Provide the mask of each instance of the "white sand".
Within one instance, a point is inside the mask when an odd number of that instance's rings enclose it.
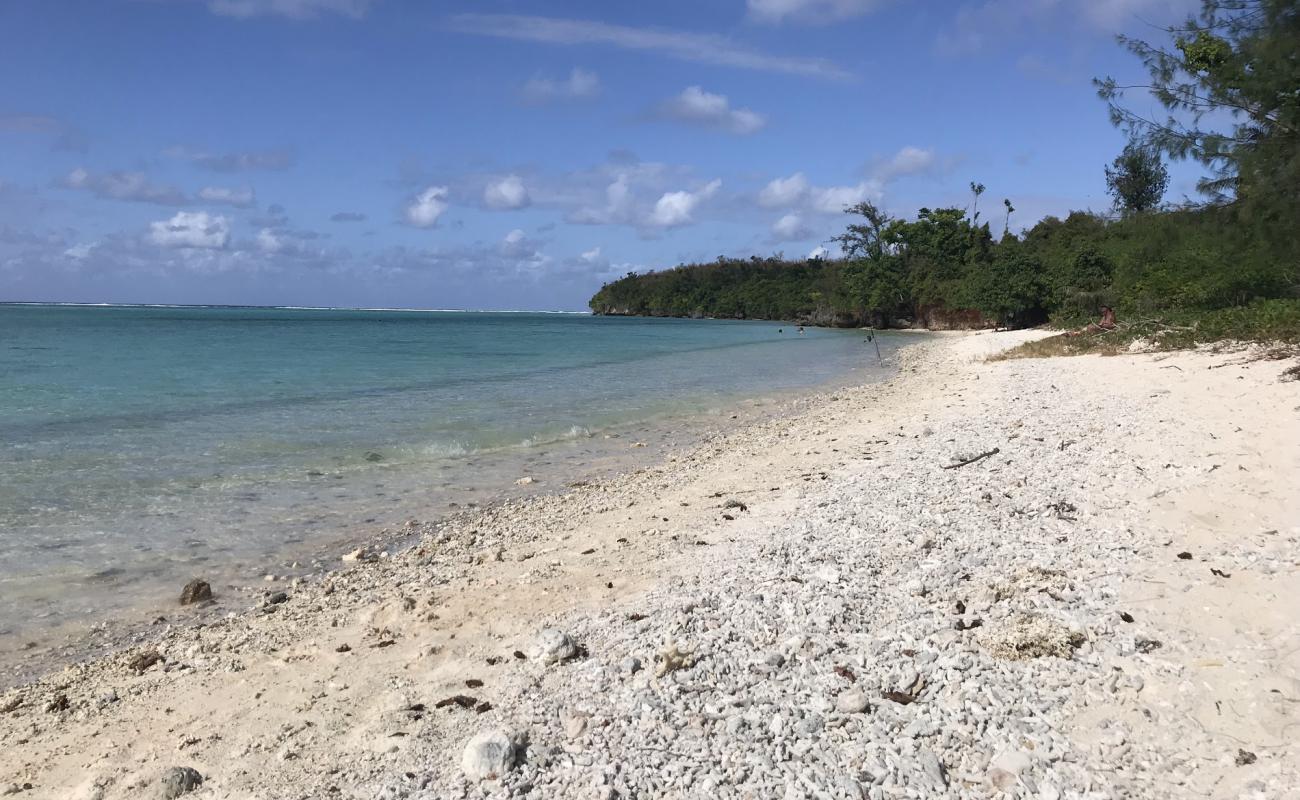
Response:
[[[419,548],[295,587],[273,613],[250,613],[209,628],[166,630],[155,646],[165,659],[137,676],[126,665],[146,647],[66,670],[0,696],[0,789],[41,798],[155,798],[166,768],[189,765],[207,778],[192,798],[427,797],[527,794],[538,797],[991,796],[1001,774],[1020,796],[1295,797],[1300,764],[1300,384],[1277,382],[1284,363],[1264,361],[1221,367],[1242,355],[1199,353],[988,362],[982,358],[1039,333],[948,334],[908,351],[901,376],[886,385],[793,403],[787,418],[719,438],[656,467],[601,484],[462,516],[428,531]],[[464,781],[460,751],[473,733],[497,727],[533,742],[505,783]],[[995,655],[1026,610],[1082,638],[1073,656],[1006,661]],[[514,658],[546,624],[568,629],[590,654],[578,662],[550,667]],[[654,654],[665,637],[709,646],[699,663],[656,680]],[[879,692],[920,671],[924,685],[907,707],[879,699]],[[954,591],[986,625],[962,632],[952,630]],[[491,710],[434,709],[434,702],[459,692],[490,703]],[[837,712],[838,696],[861,690],[866,713]],[[999,455],[951,471],[940,467],[997,446]],[[833,686],[832,666],[848,663],[853,685]],[[762,731],[728,711],[733,706],[762,717]],[[646,670],[627,674],[628,657],[640,658]],[[789,731],[767,722],[798,719]]]

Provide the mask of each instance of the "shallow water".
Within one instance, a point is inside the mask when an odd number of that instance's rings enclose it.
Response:
[[[874,348],[857,332],[811,329],[799,336],[790,325],[744,322],[601,318],[587,315],[228,308],[86,307],[0,305],[0,596],[4,597],[0,636],[108,614],[169,594],[192,573],[216,569],[247,580],[289,560],[404,518],[517,491],[515,478],[536,473],[552,489],[560,478],[627,466],[631,441],[646,438],[652,447],[683,440],[702,420],[722,419],[764,397],[814,388],[851,375],[860,382],[879,372]],[[899,340],[881,336],[886,357]]]

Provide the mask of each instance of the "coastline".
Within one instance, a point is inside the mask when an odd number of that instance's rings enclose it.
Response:
[[[208,779],[193,797],[481,797],[534,790],[534,796],[767,796],[817,788],[837,796],[988,796],[995,787],[1052,798],[1093,791],[1106,795],[1230,797],[1254,789],[1279,798],[1296,785],[1299,678],[1296,499],[1287,490],[1300,476],[1296,399],[1268,361],[1221,367],[1234,356],[1206,353],[985,363],[980,359],[1036,333],[943,335],[904,350],[900,374],[885,383],[791,400],[789,414],[718,435],[631,473],[456,515],[422,531],[415,546],[288,589],[286,599],[206,624],[162,629],[154,642],[56,673],[0,695],[0,784],[32,797],[117,798],[154,790],[167,767],[192,766]],[[491,728],[529,736],[527,752],[501,782],[467,782],[459,766],[466,739]],[[553,666],[539,663],[533,639],[544,626],[560,627],[585,648],[586,656]],[[436,702],[459,693],[491,705],[480,712]],[[162,659],[137,672],[130,662],[155,649]],[[995,448],[999,453],[955,470],[943,468]]]
[[[775,388],[756,396],[720,399],[717,404],[684,410],[656,411],[641,419],[625,421],[576,435],[460,455],[463,481],[451,489],[427,486],[421,500],[392,509],[380,509],[382,494],[357,507],[353,518],[340,518],[329,530],[308,541],[285,542],[258,558],[208,559],[164,580],[110,570],[103,576],[85,576],[77,590],[84,594],[115,595],[110,613],[23,624],[0,625],[0,691],[31,681],[50,671],[153,641],[162,627],[206,625],[229,614],[256,608],[267,591],[295,588],[339,569],[338,555],[360,547],[376,552],[398,552],[446,524],[459,524],[501,504],[564,491],[571,485],[603,480],[661,463],[666,455],[790,412],[805,401],[841,388],[871,386],[883,377],[872,359],[833,377],[799,388]],[[216,595],[214,604],[183,607],[174,602],[182,584],[194,576],[210,583]],[[892,347],[886,360],[887,370],[895,369]]]

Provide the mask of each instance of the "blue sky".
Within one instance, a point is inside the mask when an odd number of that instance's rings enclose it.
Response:
[[[634,3],[497,0],[12,0],[0,9],[0,300],[557,309],[580,309],[603,281],[625,273],[729,255],[811,253],[844,227],[843,205],[868,198],[905,217],[921,206],[967,205],[972,179],[988,186],[980,207],[1000,223],[1003,197],[1014,203],[1013,230],[1073,209],[1107,209],[1102,168],[1124,145],[1089,82],[1093,76],[1139,77],[1140,67],[1112,41],[1117,31],[1146,35],[1192,10],[1193,0],[976,0],[970,3],[893,0],[705,0]],[[1175,164],[1169,200],[1192,194],[1197,169]]]

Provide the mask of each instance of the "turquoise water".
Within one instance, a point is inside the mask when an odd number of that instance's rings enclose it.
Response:
[[[719,417],[757,397],[819,386],[849,375],[860,378],[875,370],[875,353],[859,333],[810,329],[803,335],[779,324],[591,317],[587,315],[221,308],[89,307],[0,305],[0,593],[17,613],[0,617],[0,635],[37,620],[64,621],[171,594],[189,575],[223,570],[245,580],[365,530],[511,492],[519,475],[542,472],[542,487],[556,487],[558,475],[622,464],[632,436],[677,437],[701,417]]]

